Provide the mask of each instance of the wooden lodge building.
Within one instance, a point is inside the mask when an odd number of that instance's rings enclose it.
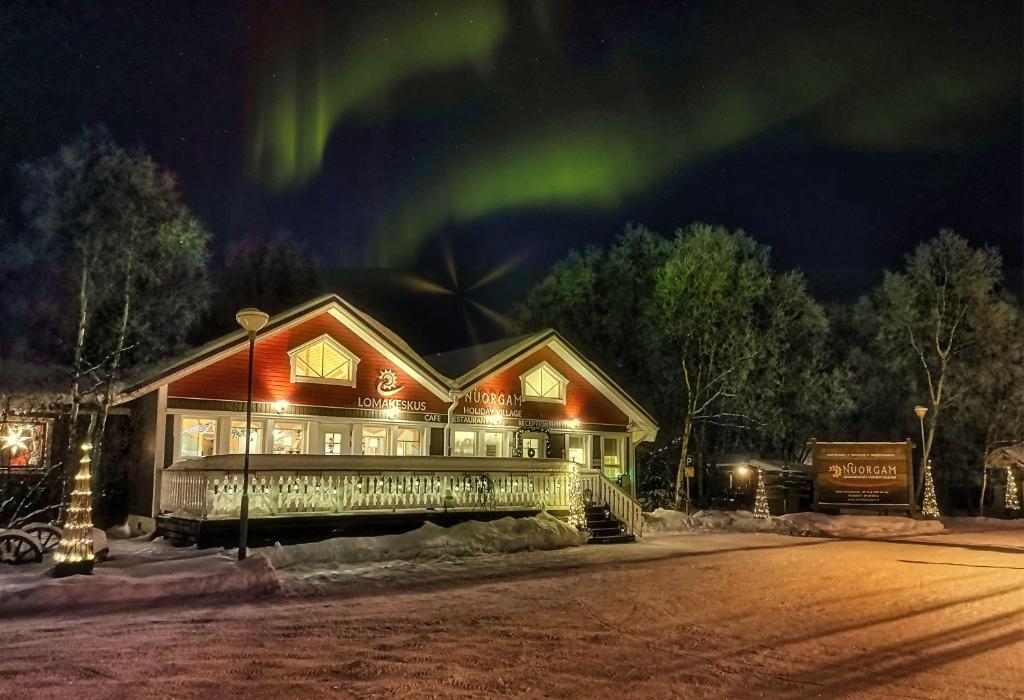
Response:
[[[268,534],[299,522],[335,526],[347,516],[372,516],[379,521],[404,516],[440,520],[541,510],[567,510],[570,481],[578,477],[591,500],[614,512],[626,532],[638,534],[642,522],[633,492],[636,444],[655,439],[658,426],[648,413],[601,370],[552,330],[426,357],[420,356],[399,336],[336,295],[326,295],[272,317],[255,342],[251,455],[250,528],[258,534],[260,521]],[[215,340],[125,388],[118,403],[131,414],[136,436],[130,476],[130,519],[133,532],[157,525],[172,534],[218,523],[226,530],[237,519],[245,430],[248,353],[247,334],[242,330]]]

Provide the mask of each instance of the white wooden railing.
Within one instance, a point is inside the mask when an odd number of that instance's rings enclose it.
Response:
[[[326,456],[308,455],[252,455],[250,465],[250,517],[269,517],[286,515],[443,510],[568,510],[573,464],[568,461],[503,458]],[[242,455],[225,455],[180,461],[162,472],[160,511],[201,519],[238,518],[242,491]]]
[[[615,483],[603,475],[600,470],[580,469],[581,486],[585,499],[589,498],[592,503],[606,505],[614,516],[625,524],[626,532],[641,538],[643,525],[642,506],[627,492]]]

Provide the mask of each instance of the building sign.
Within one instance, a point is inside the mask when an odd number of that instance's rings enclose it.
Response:
[[[479,416],[484,417],[493,416],[499,418],[522,418],[523,398],[521,394],[509,392],[475,389],[464,394],[460,402],[461,412],[467,416]]]
[[[390,397],[400,392],[404,387],[398,385],[397,373],[391,369],[383,369],[378,376],[378,382],[376,388],[379,395],[386,397]]]
[[[814,443],[812,453],[815,476],[815,506],[858,506],[882,508],[910,508],[912,501],[912,449],[909,441],[896,443]]]
[[[424,412],[427,408],[427,403],[423,401],[388,398],[383,398],[363,396],[357,397],[357,406],[360,408],[382,410],[394,409],[402,411],[417,412]]]

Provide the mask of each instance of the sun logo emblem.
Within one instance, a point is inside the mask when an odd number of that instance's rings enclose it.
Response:
[[[838,479],[842,477],[842,465],[836,464],[829,467],[828,469],[831,473],[833,478]]]
[[[377,392],[383,396],[391,396],[396,394],[401,391],[404,387],[398,386],[398,380],[397,375],[393,369],[384,369],[378,374]]]

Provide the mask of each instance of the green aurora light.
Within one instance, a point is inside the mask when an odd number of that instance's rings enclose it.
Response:
[[[332,32],[330,17],[313,36],[291,37],[275,50],[259,72],[249,139],[248,172],[252,180],[278,191],[302,186],[318,172],[331,128],[340,120],[387,97],[405,81],[421,75],[467,66],[487,71],[493,54],[507,33],[508,21],[504,3],[499,0],[476,0],[472,3],[439,0],[421,5],[407,6],[401,10],[364,16],[343,32]]]

